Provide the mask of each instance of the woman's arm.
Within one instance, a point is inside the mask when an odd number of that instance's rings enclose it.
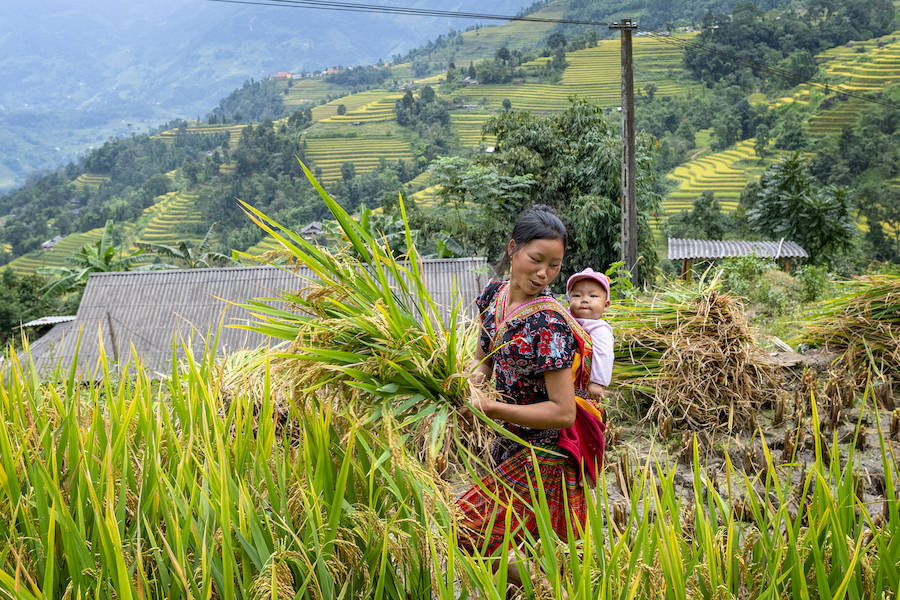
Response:
[[[518,425],[535,429],[569,428],[575,423],[576,405],[571,369],[560,369],[543,373],[549,397],[549,401],[526,405],[508,404],[477,395],[473,399],[472,404],[490,418],[497,419]]]
[[[476,385],[481,385],[485,382],[491,379],[493,368],[493,359],[486,356],[479,342],[477,346],[471,366],[471,381]]]

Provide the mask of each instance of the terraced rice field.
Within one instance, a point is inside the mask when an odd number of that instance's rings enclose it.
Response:
[[[177,226],[183,224],[194,224],[202,222],[201,217],[195,212],[194,203],[198,195],[184,191],[180,191],[169,194],[161,201],[145,210],[145,214],[154,214],[139,236],[139,241],[144,242],[173,245],[179,241],[187,239],[195,243],[202,241],[202,235],[190,236],[176,232]]]
[[[497,47],[504,45],[511,51],[537,46],[553,29],[554,23],[528,22],[517,22],[506,23],[501,26],[490,26],[461,33],[463,42],[434,52],[429,60],[444,64],[454,59],[457,68],[467,68],[470,63],[492,58]],[[562,18],[567,5],[556,5],[542,10],[532,15],[552,19]],[[393,66],[392,71],[397,78],[412,78],[409,62]],[[425,80],[417,80],[417,82],[425,82],[431,80],[432,85],[444,76],[439,75]]]
[[[360,110],[370,103],[376,102],[386,96],[387,92],[384,90],[373,90],[355,94],[351,94],[331,101],[323,105],[316,106],[312,109],[313,121],[320,121],[328,120],[334,117],[338,117],[337,113],[339,105],[343,104],[348,112]]]
[[[242,131],[247,125],[230,125],[224,124],[222,125],[217,125],[197,127],[189,127],[186,132],[190,135],[201,135],[228,132],[230,136],[229,143],[232,147],[236,146],[240,138]],[[154,138],[172,141],[178,133],[178,128],[158,133]]]
[[[381,158],[394,163],[399,159],[413,158],[409,143],[398,137],[388,136],[365,136],[354,138],[306,138],[306,157],[317,167],[322,169],[321,181],[328,182],[339,180],[341,176],[340,168],[344,162],[353,162],[357,174],[370,171],[379,165]]]
[[[496,136],[488,136],[482,140],[482,128],[487,119],[492,116],[492,113],[481,111],[458,110],[451,112],[451,126],[458,134],[461,145],[466,146],[475,146],[484,145],[491,146],[496,144]]]
[[[320,78],[303,78],[305,79],[295,80],[293,86],[288,89],[288,94],[284,96],[283,100],[286,108],[285,112],[290,113],[292,107],[299,106],[309,102],[318,102],[332,96],[342,93],[346,93],[346,88],[333,84],[327,83]],[[287,83],[282,83],[278,85],[287,88]]]
[[[266,236],[265,238],[255,245],[247,249],[245,252],[253,256],[257,256],[273,250],[281,250],[283,249],[279,242],[270,236]]]
[[[891,85],[900,84],[900,41],[896,41],[899,31],[890,35],[857,43],[853,48],[837,47],[820,54],[816,58],[820,63],[824,63],[822,69],[828,74],[845,80],[831,88],[832,93],[844,90],[859,93],[876,93]],[[863,105],[861,101],[851,99],[847,101],[837,101],[828,109],[810,117],[807,123],[808,131],[814,134],[823,135],[838,132],[845,126],[854,125]],[[856,52],[859,47],[865,48],[864,52]],[[883,48],[878,48],[879,43],[885,44]],[[801,92],[806,86],[801,86]]]
[[[618,107],[621,103],[621,45],[619,40],[604,40],[597,47],[585,49],[567,54],[568,65],[560,84],[492,85],[471,86],[463,92],[472,99],[487,98],[494,107],[498,107],[506,97],[511,101],[513,109],[520,109],[542,114],[564,111],[569,106],[569,97],[576,95],[590,99],[605,108]],[[652,81],[657,87],[657,95],[671,95],[687,93],[690,87],[672,79],[669,74],[669,69],[680,70],[681,52],[679,47],[655,38],[643,37],[634,39],[635,88],[639,90]],[[523,65],[528,66],[538,66],[550,59],[542,58]]]
[[[103,228],[98,228],[87,232],[72,234],[66,237],[51,250],[47,251],[40,251],[19,257],[9,263],[9,267],[19,275],[32,274],[36,268],[47,266],[60,267],[66,266],[65,258],[79,251],[84,245],[95,243],[101,239]]]
[[[386,92],[381,91],[377,92],[366,92],[366,94],[371,94],[379,98],[366,104],[361,107],[352,109],[348,106],[348,112],[343,115],[338,115],[335,107],[335,112],[334,116],[322,119],[321,122],[330,123],[364,123],[393,120],[396,118],[395,111],[395,101],[403,96],[398,94],[392,95],[384,95]],[[363,96],[363,94],[358,94],[355,96]],[[335,101],[340,105],[341,101]],[[325,108],[326,105],[318,108]]]
[[[742,161],[752,160],[758,164],[758,160],[753,149],[754,138],[737,143],[733,149],[700,157],[676,167],[666,178],[681,183],[679,190],[670,193],[662,204],[668,214],[673,214],[692,207],[692,201],[706,191],[714,191],[724,211],[729,212],[736,208],[741,192],[750,180],[763,170],[764,164],[757,167],[736,164]],[[765,160],[769,162],[775,160],[771,157]]]
[[[109,176],[92,174],[85,173],[79,176],[72,184],[78,192],[82,192],[87,188],[95,189],[105,182],[109,181]]]

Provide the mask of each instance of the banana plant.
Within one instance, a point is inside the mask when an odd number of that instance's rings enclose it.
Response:
[[[66,267],[41,267],[35,270],[37,274],[57,276],[61,278],[54,280],[38,291],[43,296],[51,297],[64,295],[70,292],[83,290],[91,273],[122,271],[144,271],[176,268],[171,265],[150,264],[136,265],[151,258],[142,249],[123,257],[123,246],[113,246],[113,220],[107,220],[100,240],[93,244],[86,244],[77,252],[65,258]]]

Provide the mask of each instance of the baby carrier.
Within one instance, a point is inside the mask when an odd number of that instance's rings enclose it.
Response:
[[[492,340],[492,348],[500,347],[510,319],[527,317],[537,312],[547,310],[555,312],[564,318],[573,333],[576,343],[576,351],[572,367],[572,372],[576,397],[576,420],[572,427],[562,429],[560,433],[559,447],[573,456],[583,471],[589,475],[594,484],[597,480],[597,469],[602,465],[605,446],[604,432],[605,428],[603,411],[594,401],[587,397],[587,391],[590,380],[592,356],[592,341],[589,335],[559,301],[549,296],[540,296],[519,306],[508,314],[500,313],[506,308],[509,286],[507,282],[497,293],[497,306],[501,309],[496,316],[497,328]]]

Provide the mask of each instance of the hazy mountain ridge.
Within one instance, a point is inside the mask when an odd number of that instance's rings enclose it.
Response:
[[[451,28],[463,28],[473,21],[238,5],[203,1],[153,0],[137,3],[96,0],[76,5],[58,0],[37,3],[16,3],[0,14],[0,52],[0,190],[20,183],[34,170],[54,168],[81,155],[110,136],[126,135],[180,117],[204,116],[222,98],[250,78],[263,78],[281,71],[315,70],[329,66],[373,63],[422,44]],[[421,0],[407,5],[448,10],[481,10],[470,2],[444,2]],[[522,3],[499,0],[492,3],[490,12],[514,14]],[[374,4],[393,5],[398,3],[387,0],[375,0]]]

